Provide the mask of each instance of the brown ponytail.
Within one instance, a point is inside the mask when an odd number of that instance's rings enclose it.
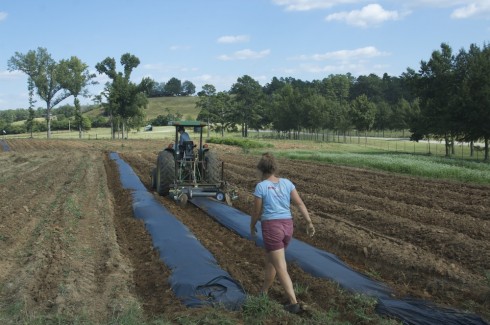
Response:
[[[274,157],[270,152],[269,154],[268,152],[263,154],[256,168],[264,174],[274,174],[277,169],[277,165]]]

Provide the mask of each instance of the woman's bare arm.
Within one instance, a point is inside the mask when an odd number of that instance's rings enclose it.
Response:
[[[294,189],[291,193],[291,197],[293,204],[295,204],[298,208],[299,209],[301,214],[307,222],[308,223],[307,227],[307,231],[308,235],[313,236],[315,232],[315,229],[313,225],[307,209],[303,201],[299,195],[296,189]]]
[[[260,218],[262,211],[262,207],[263,201],[262,203],[262,198],[256,197],[255,196],[254,203],[253,214],[251,220],[250,227],[251,235],[254,236],[255,234],[255,226],[258,221]]]

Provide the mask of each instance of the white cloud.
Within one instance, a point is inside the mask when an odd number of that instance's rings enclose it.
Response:
[[[359,10],[355,10],[348,12],[340,12],[328,15],[325,19],[328,21],[343,21],[350,25],[364,28],[379,25],[385,21],[392,20],[398,20],[401,15],[396,11],[388,11],[384,9],[378,4],[370,4]]]
[[[207,81],[213,80],[213,76],[209,74],[205,74],[198,76],[194,77],[194,79],[200,81],[205,82],[209,82]]]
[[[337,5],[351,3],[356,3],[360,0],[272,0],[277,5],[285,7],[287,11],[306,11],[318,9],[324,9],[333,7]]]
[[[455,6],[469,4],[467,3],[471,1],[465,0],[414,0],[410,1],[402,0],[397,0],[397,1],[407,5],[413,6],[434,7],[451,7]],[[474,0],[470,2],[477,3],[483,3],[487,1],[488,0]]]
[[[185,45],[173,45],[168,48],[173,51],[183,50],[187,50],[191,49],[191,46]]]
[[[230,55],[222,55],[217,58],[220,60],[226,61],[237,60],[260,59],[269,55],[271,51],[268,49],[259,52],[248,49],[244,49],[244,50],[237,51]]]
[[[148,70],[155,72],[166,73],[178,71],[181,72],[198,71],[198,68],[179,65],[169,65],[161,63],[151,63],[147,64],[144,64],[142,67],[143,69]]]
[[[381,51],[373,46],[371,46],[350,50],[341,50],[329,52],[321,54],[302,55],[290,59],[295,60],[305,61],[296,67],[290,67],[283,69],[283,73],[294,74],[306,73],[316,75],[321,75],[339,73],[345,73],[349,72],[355,75],[359,75],[373,73],[383,73],[388,66],[385,64],[379,64],[372,61],[373,59],[390,55],[390,53]],[[325,61],[331,61],[327,64],[321,64]]]
[[[2,21],[6,19],[8,15],[6,12],[0,12],[0,21]]]
[[[22,72],[17,70],[15,71],[9,72],[11,71],[3,70],[5,71],[0,71],[0,80],[12,80],[22,78],[23,76],[27,76]]]
[[[486,18],[490,18],[490,2],[487,0],[414,0],[409,2],[400,0],[396,0],[405,6],[413,8],[416,7],[423,7],[446,8],[455,8],[451,14],[451,18],[456,19],[479,18],[483,17]]]
[[[490,18],[490,2],[486,2],[478,3],[475,2],[456,9],[451,13],[451,18],[458,19],[464,19],[474,17],[485,17]]]
[[[290,75],[295,74],[300,74],[305,73],[314,75],[321,76],[332,74],[341,74],[350,73],[354,75],[367,75],[371,73],[379,74],[380,75],[386,71],[387,65],[372,65],[367,62],[363,61],[356,62],[347,62],[340,64],[329,64],[325,65],[317,64],[312,64],[308,63],[302,64],[295,68],[289,68],[283,69],[283,72]]]
[[[230,86],[237,80],[237,76],[227,75],[228,76],[222,75],[203,74],[196,76],[192,77],[188,79],[195,83],[197,90],[201,87],[206,84],[211,84],[215,86],[218,91],[222,91],[229,90]]]
[[[300,60],[324,61],[327,60],[338,60],[342,61],[356,59],[364,59],[389,55],[389,53],[380,51],[374,46],[369,46],[365,47],[352,50],[341,50],[329,52],[321,54],[306,55],[302,55],[291,59]]]
[[[19,92],[0,93],[0,110],[12,109],[23,108],[27,108],[28,104],[28,94],[27,90],[23,90],[25,91]],[[36,106],[42,106],[42,101],[40,104],[39,100],[36,104]]]
[[[222,36],[217,39],[217,42],[220,43],[228,44],[237,43],[241,43],[248,42],[250,39],[251,38],[247,35],[225,35],[227,36]]]
[[[99,85],[103,85],[103,87],[106,83],[111,81],[111,80],[107,75],[103,74],[98,74],[97,72],[93,72],[96,73],[95,81],[98,82]]]

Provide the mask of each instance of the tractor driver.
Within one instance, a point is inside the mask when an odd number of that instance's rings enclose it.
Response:
[[[183,146],[185,141],[191,141],[191,139],[189,135],[185,130],[184,126],[179,126],[178,129],[178,131],[180,135],[179,145],[182,146]]]

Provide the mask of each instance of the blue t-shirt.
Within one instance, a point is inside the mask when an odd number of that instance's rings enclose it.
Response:
[[[255,189],[254,196],[262,199],[263,205],[261,220],[288,219],[292,218],[290,207],[291,193],[295,188],[294,184],[290,181],[281,177],[277,183],[267,180],[258,183]]]
[[[184,144],[184,141],[191,141],[191,139],[188,133],[184,131],[180,135],[180,139],[179,144],[182,145]]]

